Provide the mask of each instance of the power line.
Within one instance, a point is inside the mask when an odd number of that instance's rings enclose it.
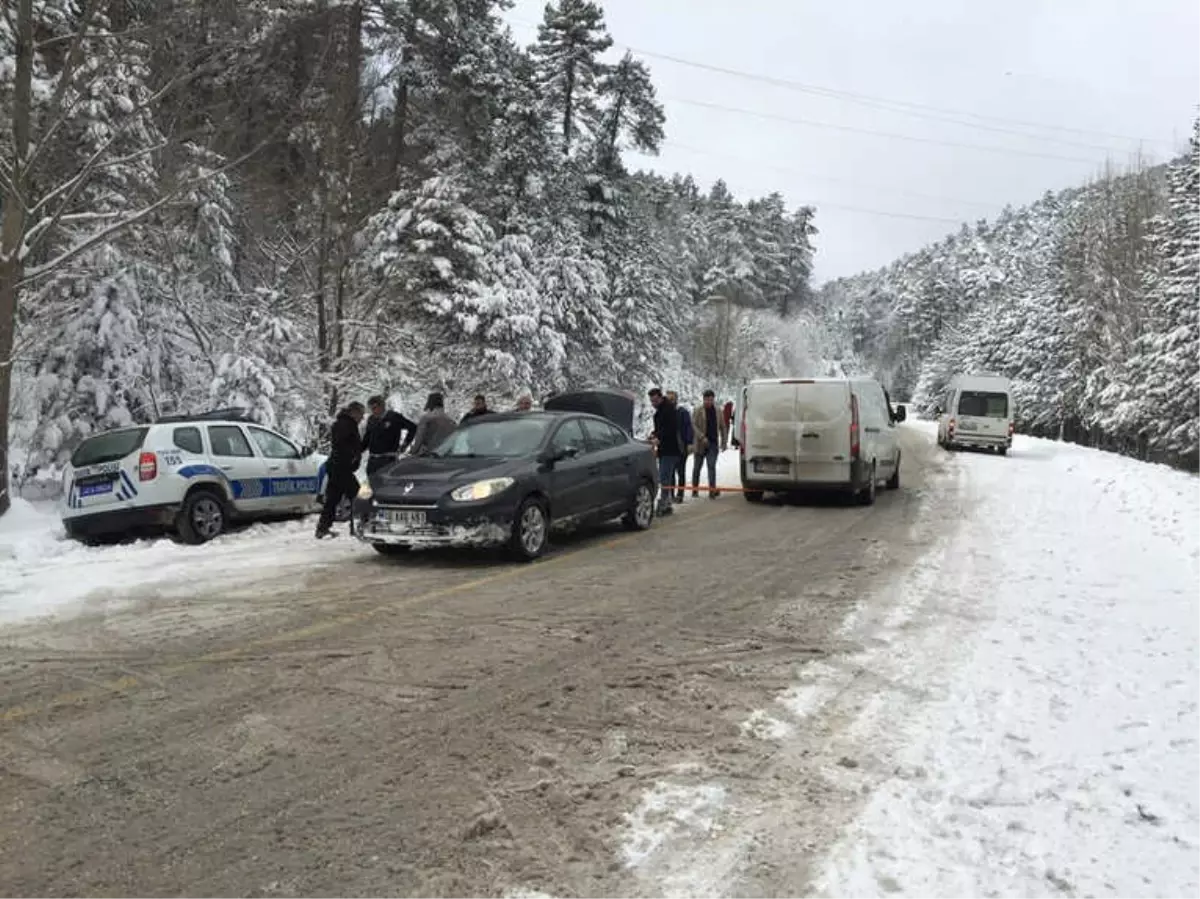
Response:
[[[676,148],[701,155],[708,155],[749,166],[768,169],[809,179],[848,184],[873,190],[878,190],[919,199],[986,208],[997,212],[1001,210],[1005,204],[918,192],[881,184],[875,184],[852,178],[844,178],[807,172],[794,168],[749,160],[743,157],[703,148],[696,147],[670,139],[662,141],[663,146]]]
[[[917,143],[945,146],[1004,155],[1019,156],[1095,164],[1101,161],[1093,158],[1075,157],[1014,148],[965,143],[940,139],[920,137],[898,133],[791,117],[685,98],[671,97],[672,102],[793,124],[889,138]]]
[[[800,82],[712,65],[624,45],[618,44],[631,52],[680,65],[759,82],[811,94],[865,104],[877,108],[897,107],[894,111],[916,116],[934,117],[940,120],[967,127],[1012,134],[1030,139],[1061,143],[1070,146],[1111,151],[1110,147],[1074,142],[976,123],[955,121],[946,116],[961,116],[1052,131],[1095,136],[1136,143],[1163,143],[1145,138],[1106,132],[1052,125],[898,100],[807,84]]]
[[[1161,141],[1108,132],[1035,122],[876,96],[831,88],[719,66],[615,42],[615,46],[646,57],[697,69],[758,82],[823,97],[843,100],[918,117],[922,117],[970,128],[1010,134],[1031,139],[1111,152],[1113,148],[1092,144],[1086,144],[983,124],[987,121],[1064,133],[1106,138],[1130,142],[1165,144]],[[509,21],[537,30],[537,24],[515,18]],[[958,121],[948,116],[963,116],[980,120],[976,122]]]

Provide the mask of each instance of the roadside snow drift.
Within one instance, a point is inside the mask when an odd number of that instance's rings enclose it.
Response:
[[[918,776],[892,777],[877,786],[861,817],[830,857],[820,887],[824,895],[1196,895],[1198,890],[1198,669],[1200,507],[1197,480],[1183,473],[1069,445],[1018,439],[1010,458],[962,454],[953,461],[963,482],[960,504],[943,512],[964,518],[956,533],[938,552],[940,575],[930,583],[901,586],[926,591],[924,611],[871,662],[874,673],[903,686],[883,700],[894,705],[874,726],[898,730],[908,745],[887,763]],[[917,687],[931,700],[905,710],[902,688]]]
[[[67,539],[55,504],[33,504],[18,498],[9,512],[0,518],[0,626],[28,618],[69,613],[79,609],[82,603],[120,602],[153,590],[161,593],[194,590],[199,582],[213,586],[250,581],[304,567],[318,567],[363,551],[358,542],[345,535],[335,540],[316,541],[313,537],[314,519],[251,526],[233,531],[201,547],[181,545],[167,538],[142,540],[120,546],[86,547]]]

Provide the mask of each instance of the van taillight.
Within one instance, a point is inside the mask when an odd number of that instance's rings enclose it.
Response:
[[[157,476],[157,459],[155,454],[150,452],[142,452],[139,457],[138,467],[139,475],[139,480],[143,482],[154,480]]]
[[[1014,424],[1011,420],[1008,424],[1008,436],[1011,438],[1014,434]]]
[[[861,451],[860,442],[859,409],[858,401],[856,396],[852,394],[851,399],[850,450],[852,459],[857,459],[860,455]]]

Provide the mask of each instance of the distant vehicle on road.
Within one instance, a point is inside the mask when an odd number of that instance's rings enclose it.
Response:
[[[899,487],[901,454],[896,435],[896,424],[905,420],[905,408],[892,409],[887,394],[877,381],[866,379],[823,378],[757,380],[743,388],[739,440],[741,481],[747,501],[760,502],[767,492],[826,490],[845,492],[868,506],[874,502],[878,485],[894,489]]]
[[[937,405],[938,427],[937,443],[948,450],[963,448],[985,449],[1005,455],[1012,446],[1015,414],[1011,382],[1005,377],[993,375],[957,375],[952,380],[945,394]]]
[[[359,537],[384,555],[398,555],[418,546],[506,547],[518,560],[531,561],[544,554],[552,531],[620,518],[632,530],[647,530],[653,522],[657,484],[657,466],[652,449],[606,416],[570,411],[533,411],[494,414],[466,422],[428,456],[404,459],[373,474],[353,504]],[[620,403],[615,418],[632,417],[632,399],[628,411]]]
[[[325,479],[324,457],[248,419],[238,409],[225,409],[201,414],[164,417],[155,423],[107,431],[85,439],[73,452],[63,478],[64,498],[62,517],[68,537],[93,543],[156,532],[172,532],[186,543],[201,544],[221,535],[231,521],[279,517],[314,512],[322,498]]]

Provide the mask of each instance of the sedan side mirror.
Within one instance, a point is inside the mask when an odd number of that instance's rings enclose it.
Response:
[[[305,444],[299,449],[300,458],[306,458],[310,456],[314,453],[315,449],[311,445]]]

